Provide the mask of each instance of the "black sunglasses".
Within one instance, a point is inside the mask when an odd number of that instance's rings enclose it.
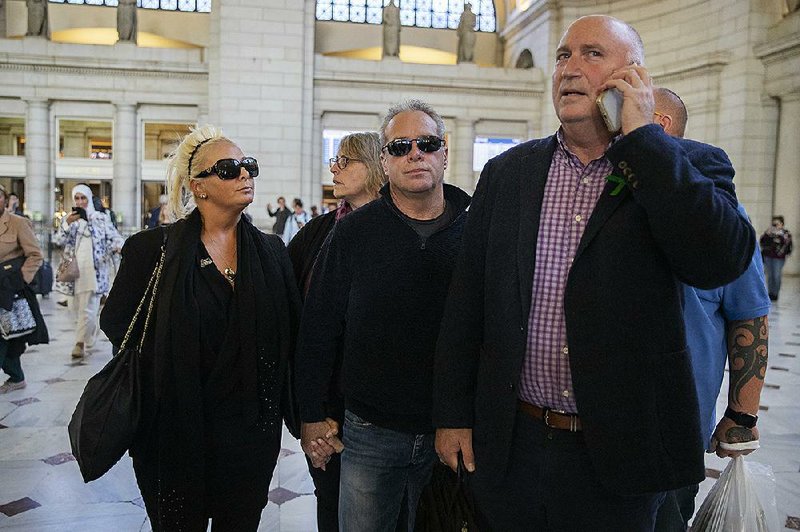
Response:
[[[247,171],[250,177],[254,178],[259,175],[259,169],[257,159],[250,157],[245,157],[240,160],[229,158],[219,160],[211,167],[197,174],[195,178],[201,178],[216,174],[220,179],[225,180],[235,179],[239,177],[241,172],[240,169],[243,168]]]
[[[415,139],[407,139],[403,138],[394,140],[387,143],[383,148],[392,156],[398,157],[407,155],[412,150],[412,142],[416,142],[420,151],[427,153],[432,153],[441,149],[444,144],[444,139],[434,136],[422,136]]]

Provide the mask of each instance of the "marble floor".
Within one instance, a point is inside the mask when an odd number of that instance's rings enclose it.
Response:
[[[41,301],[52,339],[50,344],[29,349],[22,359],[28,387],[0,396],[0,529],[41,532],[148,531],[150,527],[134,479],[130,460],[126,457],[102,478],[84,485],[70,450],[66,426],[87,379],[101,368],[111,357],[111,345],[104,338],[83,363],[73,363],[68,356],[74,341],[71,312],[55,304],[55,297]],[[781,298],[770,314],[770,358],[759,424],[762,448],[747,459],[772,466],[777,483],[777,514],[781,529],[800,530],[800,279],[786,279]],[[315,530],[315,504],[312,485],[299,444],[285,432],[281,456],[272,481],[270,502],[263,512],[260,530],[286,532]],[[728,461],[707,455],[707,478],[701,486],[698,505]],[[720,396],[723,410],[727,390],[723,389]]]

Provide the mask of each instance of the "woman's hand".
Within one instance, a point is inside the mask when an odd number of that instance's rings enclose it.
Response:
[[[71,224],[76,221],[80,219],[80,215],[77,213],[73,212],[67,216],[66,220],[68,224]]]

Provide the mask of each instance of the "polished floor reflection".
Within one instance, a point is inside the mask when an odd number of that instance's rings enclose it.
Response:
[[[41,532],[148,531],[150,527],[133,476],[130,460],[126,457],[104,477],[89,484],[83,483],[69,449],[66,425],[87,379],[101,368],[110,357],[110,343],[101,340],[84,363],[73,363],[69,355],[74,340],[71,314],[51,299],[41,301],[52,338],[51,345],[30,348],[22,359],[28,387],[0,396],[0,529]],[[762,448],[747,459],[771,465],[777,479],[777,506],[780,523],[788,529],[800,530],[800,279],[786,279],[781,297],[771,311],[770,359],[759,424]],[[285,432],[281,456],[271,485],[270,502],[263,512],[260,531],[305,532],[315,530],[315,503],[313,489],[299,445]],[[708,477],[701,487],[698,505],[727,461],[709,455],[706,460]],[[722,389],[720,405],[724,408],[727,389]]]

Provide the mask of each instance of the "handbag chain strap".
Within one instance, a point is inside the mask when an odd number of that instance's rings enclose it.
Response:
[[[159,261],[151,276],[147,287],[138,305],[130,325],[127,330],[123,341],[119,350],[124,350],[128,343],[133,330],[137,322],[142,309],[149,296],[149,302],[142,334],[137,351],[141,352],[144,344],[157,292],[159,282],[165,260],[166,250],[165,242],[161,247],[161,253]]]

